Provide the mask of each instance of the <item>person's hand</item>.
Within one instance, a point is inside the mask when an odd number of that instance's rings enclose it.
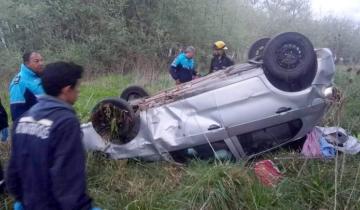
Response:
[[[0,131],[1,141],[5,142],[6,141],[7,141],[9,135],[8,132],[8,128],[5,128]]]
[[[175,81],[176,83],[176,85],[182,84],[181,83],[179,79]]]
[[[18,201],[16,201],[13,206],[14,210],[24,210],[22,203]]]

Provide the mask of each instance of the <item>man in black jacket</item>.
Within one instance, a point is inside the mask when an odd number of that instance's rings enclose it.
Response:
[[[22,115],[21,118],[14,123],[11,156],[7,173],[6,182],[8,190],[23,207],[27,210],[88,210],[92,209],[91,198],[86,194],[85,155],[81,139],[82,135],[79,121],[72,106],[77,99],[79,91],[79,82],[84,68],[72,63],[58,62],[47,65],[41,78],[44,89],[47,95],[39,98],[38,103]]]
[[[6,112],[0,100],[0,138],[3,142],[7,140],[8,136],[8,117]],[[1,162],[0,164],[0,192],[1,194],[4,190],[4,187],[5,185],[2,167]]]
[[[226,45],[223,41],[218,41],[214,43],[213,48],[214,52],[213,53],[213,57],[211,61],[210,69],[209,73],[212,73],[219,70],[222,70],[230,66],[234,65],[234,62],[226,55],[225,50],[227,50],[228,49]]]

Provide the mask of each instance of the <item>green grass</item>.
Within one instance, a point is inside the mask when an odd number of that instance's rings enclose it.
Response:
[[[109,160],[97,155],[89,154],[87,164],[89,193],[94,199],[96,205],[107,210],[118,210],[122,209],[137,210],[182,209],[186,210],[199,209],[209,210],[244,209],[285,209],[360,209],[360,156],[351,156],[339,155],[335,160],[308,160],[293,158],[274,158],[293,155],[286,151],[268,154],[266,158],[272,159],[284,174],[284,178],[280,184],[273,188],[268,188],[261,185],[255,177],[251,163],[242,163],[194,161],[186,165],[180,165],[163,162],[150,163],[120,160]],[[131,75],[125,76],[111,75],[103,76],[84,81],[81,87],[81,95],[75,107],[82,121],[87,121],[92,108],[99,100],[109,97],[118,97],[123,89],[130,84],[137,84],[144,85],[152,94],[173,84],[166,73],[157,75],[155,81],[146,79],[140,75]],[[345,128],[358,132],[358,112],[360,105],[360,100],[357,96],[360,85],[360,78],[355,74],[338,72],[336,80],[341,89],[345,90],[345,94],[348,99],[341,117],[341,125]],[[0,145],[2,158],[8,155],[8,145]],[[350,78],[353,82],[349,83]]]
[[[358,134],[360,130],[360,108],[359,110],[360,104],[360,75],[356,71],[346,72],[344,68],[338,68],[338,72],[336,75],[335,81],[337,85],[342,91],[344,95],[345,101],[344,107],[341,112],[340,118],[338,122],[343,127],[351,131],[355,134]]]
[[[340,164],[335,175],[335,160],[299,160],[293,159],[274,162],[283,170],[285,178],[276,188],[269,188],[262,186],[256,179],[250,166],[246,166],[236,163],[211,163],[195,161],[185,166],[180,166],[167,163],[128,163],[121,161],[99,159],[92,156],[89,159],[89,189],[97,204],[105,209],[211,209],[322,209],[334,209],[335,201],[337,209],[359,209],[360,185],[358,177],[359,163],[360,157],[338,157],[342,164]],[[335,186],[335,177],[338,182]]]

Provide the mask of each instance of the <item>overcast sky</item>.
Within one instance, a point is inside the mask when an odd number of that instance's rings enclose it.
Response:
[[[333,14],[340,17],[346,17],[357,21],[360,22],[360,0],[311,0],[313,7],[314,15],[320,17],[329,14]]]

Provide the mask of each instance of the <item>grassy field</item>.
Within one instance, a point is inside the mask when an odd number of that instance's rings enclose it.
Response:
[[[194,161],[185,165],[181,165],[164,162],[148,163],[122,160],[118,161],[106,159],[100,156],[89,154],[87,163],[89,192],[94,199],[96,205],[107,210],[114,210],[127,209],[131,210],[144,209],[154,210],[163,209],[202,209],[206,210],[229,209],[295,209],[360,209],[360,156],[352,156],[338,155],[334,160],[317,160],[296,158],[296,153],[285,151],[279,151],[260,158],[272,159],[283,173],[285,177],[279,185],[273,188],[268,188],[261,185],[255,177],[252,167],[254,162],[242,162],[238,163],[226,162],[214,162]],[[104,98],[118,96],[123,88],[131,84],[137,84],[144,85],[151,93],[172,86],[166,73],[155,76],[156,80],[151,80],[141,75],[118,76],[114,75],[103,76],[83,82],[80,98],[76,106],[79,116],[83,122],[87,121],[92,107],[100,100]],[[340,118],[335,121],[328,120],[327,123],[338,124],[355,133],[360,130],[358,121],[359,115],[360,100],[358,96],[360,87],[360,77],[355,73],[350,72],[346,73],[340,72],[336,78],[336,82],[343,91],[346,99]],[[1,145],[2,158],[7,157],[8,145]],[[333,110],[326,118],[332,118],[332,114],[337,110]],[[7,197],[2,203],[11,201]]]

